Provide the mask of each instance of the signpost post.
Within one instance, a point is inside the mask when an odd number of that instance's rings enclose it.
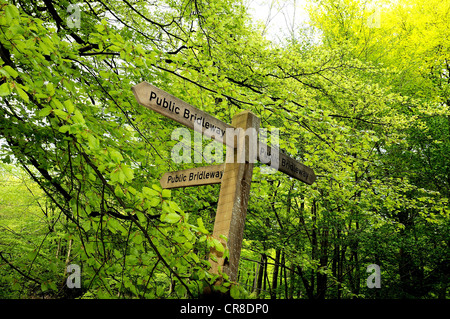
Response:
[[[246,215],[253,170],[253,163],[248,160],[249,155],[248,148],[245,142],[245,134],[240,134],[235,152],[227,152],[224,175],[221,185],[213,233],[213,237],[221,240],[223,245],[228,248],[229,256],[228,260],[223,258],[223,254],[215,251],[211,252],[216,255],[217,261],[210,259],[212,273],[219,273],[219,267],[223,267],[222,272],[228,274],[230,280],[235,281],[237,278],[238,269]],[[233,127],[245,129],[253,128],[257,131],[259,127],[259,118],[251,112],[245,111],[233,117],[232,122]],[[244,163],[239,163],[238,158],[243,154],[246,159]],[[221,235],[224,235],[227,239],[226,243],[222,240]]]
[[[253,170],[253,163],[256,159],[296,179],[311,185],[315,180],[315,175],[312,169],[274,148],[270,147],[258,140],[257,135],[260,122],[259,118],[247,110],[234,116],[230,125],[146,82],[142,82],[132,88],[133,92],[138,103],[173,120],[220,142],[227,145],[226,164],[195,168],[173,172],[165,173],[160,181],[163,188],[170,188],[196,186],[221,183],[216,217],[214,225],[213,236],[222,242],[229,252],[229,258],[224,258],[223,253],[214,250],[210,251],[216,258],[210,260],[213,273],[220,274],[219,269],[228,275],[230,280],[235,281],[237,276],[243,234]],[[257,143],[256,154],[250,151],[255,146],[251,143]],[[223,235],[228,239],[225,243],[222,239]]]

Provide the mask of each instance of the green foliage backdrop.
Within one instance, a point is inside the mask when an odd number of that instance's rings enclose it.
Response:
[[[228,123],[240,110],[249,110],[261,117],[261,127],[280,129],[280,148],[315,170],[318,179],[311,187],[281,174],[261,174],[259,164],[255,168],[249,204],[238,283],[225,282],[218,290],[231,290],[232,297],[311,298],[448,298],[449,249],[450,239],[448,200],[450,194],[449,31],[449,1],[414,1],[382,2],[381,23],[375,27],[367,22],[372,12],[364,1],[310,1],[310,24],[279,44],[263,38],[260,28],[252,22],[243,2],[230,0],[84,1],[77,3],[78,10],[68,10],[71,1],[0,1],[0,150],[2,191],[0,195],[0,297],[169,298],[197,297],[216,278],[209,273],[208,254],[210,248],[223,249],[211,235],[220,186],[162,190],[158,182],[162,173],[195,165],[171,162],[173,122],[136,104],[130,87],[145,80]],[[73,262],[82,268],[82,288],[72,290],[65,287],[66,267]],[[366,288],[366,266],[377,263],[381,269],[382,289]],[[79,11],[79,26],[72,23]]]

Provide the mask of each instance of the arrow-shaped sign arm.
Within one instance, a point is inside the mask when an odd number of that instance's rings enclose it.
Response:
[[[189,104],[182,100],[144,81],[131,88],[138,103],[179,123],[189,128],[199,132],[224,144],[234,147],[234,141],[226,142],[226,133],[227,129],[234,129],[234,127]]]
[[[258,161],[286,174],[292,177],[302,181],[309,185],[313,184],[316,179],[314,171],[309,167],[301,163],[282,152],[277,148],[271,147],[260,141],[258,141],[258,152],[257,157]]]

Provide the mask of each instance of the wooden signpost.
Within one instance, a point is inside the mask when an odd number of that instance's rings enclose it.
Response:
[[[158,88],[146,82],[142,82],[132,88],[133,92],[138,103],[171,119],[218,141],[235,151],[229,152],[227,147],[226,160],[224,164],[195,168],[173,172],[165,173],[160,181],[163,188],[170,188],[196,186],[221,183],[217,211],[214,225],[213,236],[222,242],[229,252],[229,258],[224,258],[222,253],[214,250],[210,252],[216,256],[215,260],[210,259],[213,273],[219,274],[219,268],[228,275],[230,280],[236,281],[237,275],[246,215],[253,170],[253,161],[249,144],[252,140],[247,134],[227,134],[228,132],[237,130],[258,132],[260,122],[258,117],[249,111],[242,112],[233,117],[231,125],[225,123]],[[310,185],[315,181],[315,175],[312,169],[276,149],[256,140],[257,150],[256,159],[292,177]],[[227,238],[226,242],[222,241],[221,234]],[[272,158],[269,163],[267,158]]]

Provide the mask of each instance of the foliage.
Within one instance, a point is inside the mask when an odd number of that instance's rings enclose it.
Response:
[[[0,134],[2,139],[1,162],[12,165],[2,177],[2,184],[13,179],[12,167],[18,170],[21,182],[14,180],[23,194],[26,186],[32,193],[22,198],[2,194],[2,227],[10,229],[11,236],[1,236],[2,269],[2,297],[33,296],[74,297],[74,291],[65,288],[66,266],[73,262],[82,268],[82,288],[78,296],[89,298],[175,298],[196,297],[215,280],[207,262],[210,247],[222,248],[211,235],[219,186],[164,190],[159,185],[159,177],[166,171],[187,168],[170,161],[174,123],[136,104],[130,87],[146,80],[228,123],[239,110],[248,109],[261,118],[262,128],[280,128],[280,148],[315,170],[318,180],[310,187],[281,174],[263,174],[258,163],[254,170],[238,284],[225,283],[219,290],[230,290],[233,297],[329,298],[446,297],[448,288],[449,218],[448,214],[449,180],[448,41],[448,1],[401,1],[383,4],[381,27],[366,25],[370,12],[362,1],[312,1],[310,33],[300,28],[298,36],[276,45],[265,39],[251,21],[243,4],[237,1],[175,0],[156,1],[85,1],[80,3],[80,26],[71,25],[70,1],[0,1]],[[382,290],[366,288],[366,266],[375,263],[381,265]],[[19,204],[30,205],[25,219],[17,218]]]
[[[24,173],[9,165],[1,165],[0,170],[0,183],[3,192],[0,196],[0,250],[1,254],[0,271],[0,298],[18,298],[22,296],[38,296],[48,289],[57,290],[58,285],[63,282],[64,265],[58,257],[62,253],[61,240],[63,230],[57,221],[58,217],[52,214],[52,210],[46,205],[42,191],[38,188],[37,184],[30,180]],[[11,269],[11,265],[22,272],[18,275]]]

